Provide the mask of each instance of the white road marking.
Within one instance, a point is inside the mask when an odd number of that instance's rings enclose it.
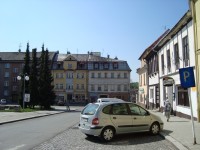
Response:
[[[13,148],[7,149],[10,150],[18,150],[20,148],[25,146],[25,144],[21,144],[23,145],[19,145]]]

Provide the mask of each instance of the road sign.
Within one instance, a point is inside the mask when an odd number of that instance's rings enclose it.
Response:
[[[180,78],[181,84],[182,87],[185,88],[194,87],[195,85],[195,81],[194,76],[193,67],[187,67],[189,68],[185,68],[179,69]]]
[[[25,94],[24,98],[24,102],[30,102],[30,94]]]

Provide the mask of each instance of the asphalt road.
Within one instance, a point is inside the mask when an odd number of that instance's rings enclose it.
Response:
[[[3,125],[0,126],[0,150],[27,150],[31,149],[40,144],[48,140],[65,131],[70,127],[77,123],[79,119],[79,116],[80,112],[65,112],[67,113],[63,113],[49,116],[27,120]]]

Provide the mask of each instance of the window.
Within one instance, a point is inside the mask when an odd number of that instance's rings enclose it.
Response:
[[[63,84],[60,84],[60,89],[63,89]]]
[[[161,58],[161,64],[162,74],[164,74],[164,55],[162,53]]]
[[[128,111],[126,105],[127,104],[113,104],[113,108],[112,111],[113,115],[128,115]]]
[[[178,86],[178,105],[187,106],[189,107],[190,105],[189,104],[188,93],[187,89],[185,89],[180,86]]]
[[[94,63],[94,69],[99,69],[99,63]]]
[[[72,69],[72,64],[68,64],[68,69]]]
[[[13,82],[17,82],[17,80],[18,82],[17,77],[13,77]]]
[[[104,69],[108,69],[109,68],[109,64],[108,63],[104,63]]]
[[[111,78],[114,78],[114,73],[111,73]]]
[[[98,91],[101,91],[101,85],[98,85]]]
[[[91,78],[95,78],[95,74],[93,72],[91,75]]]
[[[60,69],[61,68],[61,64],[59,62],[57,65],[57,69]]]
[[[13,68],[13,72],[16,73],[18,73],[18,68]]]
[[[116,61],[114,64],[113,62],[113,67],[114,69],[118,69],[118,63]]]
[[[75,89],[79,89],[79,87],[80,89],[79,84],[77,84],[77,88]]]
[[[101,78],[101,73],[98,73],[98,78]]]
[[[108,91],[108,85],[104,85],[104,91]]]
[[[167,66],[168,72],[171,72],[171,61],[170,54],[170,50],[167,50]]]
[[[4,86],[8,87],[9,85],[9,81],[4,81]]]
[[[127,73],[124,73],[124,78],[127,78]]]
[[[84,84],[81,84],[81,89],[84,90]]]
[[[107,78],[107,73],[103,74],[105,75],[105,78]]]
[[[10,64],[8,63],[6,63],[5,66],[5,68],[10,68]]]
[[[104,107],[102,111],[102,112],[106,114],[110,114],[111,109],[111,105],[107,105],[109,106]]]
[[[121,76],[121,74],[119,72],[117,76],[119,79]]]
[[[183,58],[185,68],[187,66],[189,66],[189,51],[188,40],[188,36],[187,36],[182,39],[183,53]]]
[[[154,91],[155,90],[151,89],[150,90],[150,98],[152,99],[154,96],[153,90]]]
[[[145,110],[141,107],[137,105],[131,103],[129,104],[128,104],[130,108],[131,114],[136,115],[138,115],[143,116],[147,114],[147,111]]]
[[[174,61],[176,70],[180,68],[179,55],[179,51],[178,44],[177,42],[174,46]]]

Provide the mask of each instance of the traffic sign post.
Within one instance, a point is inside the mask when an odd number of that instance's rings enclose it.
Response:
[[[187,88],[188,90],[188,96],[190,105],[191,115],[192,127],[194,142],[193,144],[196,144],[196,137],[194,127],[193,111],[192,107],[191,96],[191,89],[188,88],[196,86],[195,85],[195,81],[194,76],[193,67],[187,67],[189,68],[185,68],[179,69],[179,70],[181,85],[183,88]]]

